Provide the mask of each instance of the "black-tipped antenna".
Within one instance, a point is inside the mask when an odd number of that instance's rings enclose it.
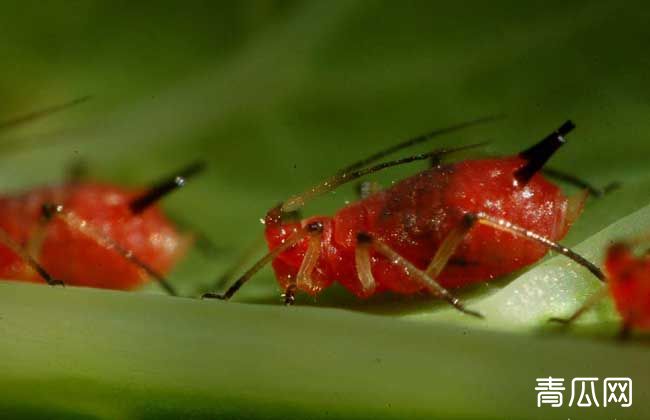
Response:
[[[70,101],[48,107],[22,115],[20,115],[4,121],[0,121],[0,130],[4,130],[16,127],[18,126],[32,121],[66,109],[85,102],[92,98],[92,96],[88,95]]]
[[[343,172],[339,172],[335,175],[318,184],[298,195],[294,195],[284,202],[280,208],[282,213],[292,212],[297,210],[304,206],[307,201],[321,195],[331,191],[346,183],[353,181],[366,175],[392,167],[417,161],[426,160],[435,157],[440,157],[449,154],[479,147],[483,146],[487,143],[480,143],[456,147],[457,148],[442,149],[434,151],[385,162],[367,168]]]
[[[568,120],[555,131],[536,144],[520,153],[519,156],[527,161],[525,165],[516,171],[514,175],[516,180],[522,184],[528,183],[533,176],[539,171],[550,158],[566,141],[564,137],[575,128],[574,122]]]
[[[137,214],[142,212],[168,194],[175,190],[183,187],[189,178],[198,174],[203,171],[206,165],[204,161],[198,161],[177,172],[173,175],[162,180],[156,183],[147,191],[141,195],[133,199],[129,205],[132,212]]]
[[[462,130],[474,126],[491,122],[504,118],[504,114],[498,114],[479,118],[462,122],[449,126],[430,131],[430,132],[408,139],[375,153],[368,157],[358,161],[340,170],[339,173],[349,172],[358,169],[396,152],[425,142],[431,140],[436,137]]]

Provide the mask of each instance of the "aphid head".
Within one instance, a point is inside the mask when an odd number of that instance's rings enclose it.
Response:
[[[531,147],[523,151],[518,155],[527,162],[514,173],[515,178],[520,185],[524,185],[528,183],[533,176],[539,171],[550,158],[566,141],[565,136],[575,128],[574,122],[568,120],[555,131]]]

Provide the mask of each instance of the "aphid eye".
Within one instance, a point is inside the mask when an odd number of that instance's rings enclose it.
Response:
[[[62,205],[56,205],[51,203],[47,203],[42,205],[42,215],[45,220],[50,220],[55,214],[60,213],[64,210]]]
[[[310,233],[315,233],[322,232],[323,228],[323,226],[322,222],[318,221],[316,221],[307,225],[306,228]]]

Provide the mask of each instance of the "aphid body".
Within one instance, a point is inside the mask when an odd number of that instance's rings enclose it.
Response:
[[[578,214],[581,206],[570,206],[567,198],[558,187],[538,173],[522,186],[516,179],[514,173],[528,162],[517,155],[510,158],[470,160],[444,165],[438,165],[345,207],[332,217],[313,217],[298,223],[281,223],[271,214],[267,217],[265,234],[270,249],[276,248],[302,227],[317,223],[322,225],[320,256],[312,273],[309,287],[300,289],[313,295],[337,280],[356,295],[362,297],[386,290],[406,294],[421,291],[424,287],[402,268],[374,252],[371,258],[371,270],[376,283],[375,288],[365,288],[359,278],[355,261],[358,232],[366,232],[387,245],[421,270],[425,270],[448,235],[461,224],[465,214],[485,213],[497,218],[502,218],[555,241],[563,238]],[[547,252],[543,245],[485,225],[478,225],[470,230],[437,280],[444,288],[457,287],[501,276],[536,262]],[[293,248],[279,255],[273,262],[276,275],[283,287],[296,278],[309,244],[309,238],[305,238]]]
[[[131,210],[130,203],[144,192],[106,184],[84,182],[54,187],[46,187],[35,189],[19,194],[0,197],[0,228],[30,253],[52,277],[71,285],[128,290],[139,287],[151,277],[146,272],[116,251],[114,243],[127,249],[144,263],[164,276],[184,253],[187,242],[155,204],[138,214]],[[41,276],[11,249],[0,245],[0,278],[42,282]],[[49,221],[44,220],[43,207],[55,203],[65,208],[68,219],[56,218]],[[105,242],[104,238],[111,238],[111,243]]]
[[[178,173],[161,181],[146,189],[129,189],[118,186],[80,180],[80,173],[72,172],[71,180],[64,185],[38,188],[12,195],[0,195],[0,278],[27,281],[45,281],[50,284],[62,284],[126,290],[136,288],[154,277],[171,295],[176,293],[164,276],[184,253],[189,241],[189,236],[181,235],[156,204],[159,199],[185,184],[185,179],[203,170],[203,164],[199,162],[188,166]],[[0,130],[6,130],[85,102],[90,97],[84,97],[69,102],[56,105],[0,122]]]
[[[378,164],[369,168],[367,164],[395,151],[474,123],[465,123],[412,139],[356,163],[301,194],[294,196],[268,212],[264,221],[269,253],[243,275],[223,294],[210,293],[204,296],[228,299],[266,263],[271,261],[278,281],[285,292],[285,303],[292,304],[294,292],[298,290],[314,295],[337,281],[357,296],[365,298],[383,290],[405,294],[427,291],[445,300],[460,310],[476,316],[481,315],[468,310],[446,289],[488,280],[514,271],[538,261],[549,248],[571,258],[602,279],[602,271],[578,254],[558,243],[581,212],[586,196],[586,191],[569,198],[540,172],[545,163],[565,141],[564,136],[575,127],[568,121],[557,130],[535,145],[515,156],[467,160],[449,164],[440,163],[443,156],[466,148],[445,149]],[[301,221],[288,221],[286,216],[304,205],[307,200],[360,177],[389,167],[424,159],[433,159],[433,166],[382,191],[373,188],[367,197],[346,206],[333,216],[312,217]]]

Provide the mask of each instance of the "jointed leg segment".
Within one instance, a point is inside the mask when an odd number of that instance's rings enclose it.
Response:
[[[32,269],[39,274],[39,276],[45,280],[48,285],[65,285],[62,281],[55,279],[21,246],[17,243],[2,229],[0,229],[0,243],[10,249],[16,254],[21,257],[26,264]]]
[[[559,318],[555,317],[548,320],[554,322],[565,324],[570,324],[575,321],[590,309],[592,308],[605,297],[609,294],[609,288],[606,284],[599,291],[595,293],[579,308],[568,318]]]
[[[303,229],[308,233],[309,237],[308,247],[301,264],[295,279],[293,279],[286,288],[284,294],[284,304],[288,306],[292,305],[295,300],[295,293],[297,289],[308,290],[315,287],[311,276],[317,265],[320,255],[323,226],[320,222],[313,222]]]
[[[408,272],[411,277],[419,282],[435,295],[443,299],[460,311],[479,318],[483,318],[482,314],[465,308],[461,301],[444,288],[427,274],[416,267],[411,262],[404,258],[386,244],[366,233],[359,233],[357,237],[357,241],[363,244],[370,244],[375,250],[388,259],[394,264],[401,266]]]

